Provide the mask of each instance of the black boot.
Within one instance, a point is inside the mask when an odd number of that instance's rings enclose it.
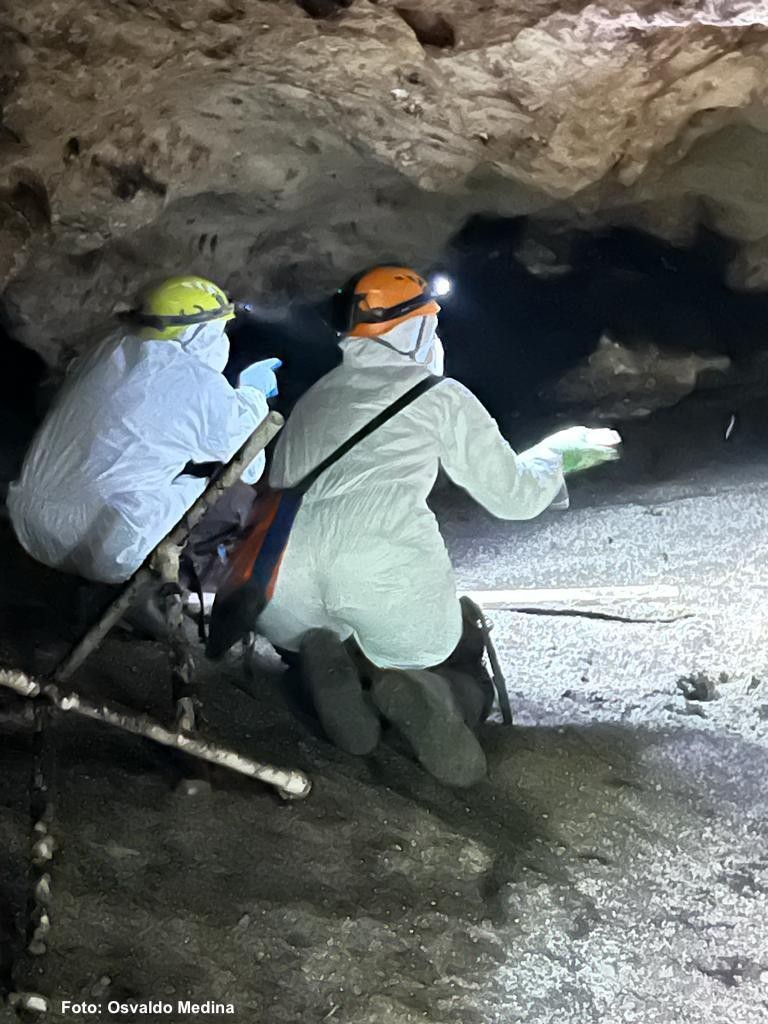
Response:
[[[465,722],[463,713],[457,704],[448,682],[435,672],[423,670],[386,670],[374,681],[371,692],[375,703],[382,714],[407,740],[422,766],[442,784],[457,787],[468,787],[482,780],[487,770],[485,755],[475,735]]]
[[[380,720],[362,686],[357,670],[345,646],[335,633],[326,629],[313,629],[302,638],[300,653],[300,668],[302,678],[310,692],[318,717],[329,739],[341,749],[351,754],[364,755],[371,753],[377,747],[380,737]]]
[[[462,613],[462,635],[456,648],[446,661],[433,669],[447,680],[468,726],[474,730],[485,721],[492,709],[494,701],[494,684],[484,664],[486,641],[480,621],[481,611],[469,598],[462,597],[460,602]]]

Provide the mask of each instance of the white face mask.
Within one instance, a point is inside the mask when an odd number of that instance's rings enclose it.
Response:
[[[182,335],[180,342],[183,349],[188,353],[194,356],[218,372],[222,372],[228,362],[230,351],[229,340],[225,332],[226,322],[223,318],[199,325],[193,325]]]
[[[444,349],[441,341],[437,334],[433,334],[430,347],[424,353],[424,358],[418,358],[417,361],[423,363],[431,373],[440,376],[444,375]]]
[[[435,314],[419,317],[414,317],[400,324],[379,339],[396,351],[423,365],[433,373],[442,375],[444,367],[444,359],[443,346],[437,334],[438,319]]]

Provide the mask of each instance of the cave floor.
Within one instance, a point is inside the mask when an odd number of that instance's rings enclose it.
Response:
[[[386,745],[368,760],[344,757],[282,705],[277,664],[266,655],[253,700],[227,683],[241,668],[237,662],[205,670],[202,682],[209,732],[248,754],[308,770],[316,786],[306,802],[283,804],[268,789],[222,771],[209,774],[210,789],[190,798],[178,786],[189,768],[152,744],[70,720],[59,725],[52,919],[49,953],[17,963],[16,985],[52,996],[55,1020],[86,1021],[86,1014],[59,1014],[59,1000],[214,1000],[235,1005],[234,1019],[252,1024],[336,1021],[347,1024],[589,1024],[714,1024],[768,1021],[768,649],[762,569],[767,560],[768,470],[745,462],[651,485],[594,480],[575,492],[571,511],[528,524],[498,524],[455,493],[443,492],[435,500],[465,588],[678,584],[680,599],[612,607],[627,618],[673,618],[667,623],[626,622],[496,611],[494,632],[516,712],[516,727],[485,726],[491,777],[471,792],[448,792],[431,781],[402,753]],[[80,673],[80,687],[162,715],[170,710],[163,648],[114,636]],[[13,903],[23,899],[28,821],[25,798],[28,758],[24,736],[7,734],[0,745],[0,877]],[[694,671],[718,680],[719,700],[688,704],[676,682]],[[175,1014],[123,1015],[122,1020],[186,1019]],[[5,640],[5,660],[13,660],[19,637]]]

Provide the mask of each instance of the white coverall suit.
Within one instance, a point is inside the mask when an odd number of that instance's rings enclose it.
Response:
[[[436,519],[426,503],[441,465],[450,478],[495,516],[511,520],[531,519],[547,508],[563,488],[562,457],[543,444],[517,456],[501,435],[494,420],[472,393],[458,382],[447,377],[348,452],[316,481],[304,497],[289,539],[272,600],[259,618],[258,630],[276,646],[296,652],[306,631],[317,627],[333,630],[343,640],[353,635],[366,656],[381,668],[418,669],[438,665],[451,655],[461,637],[462,621],[452,568]],[[442,348],[435,334],[437,317],[412,318],[379,339],[346,338],[342,341],[343,363],[319,381],[300,399],[279,438],[270,475],[270,484],[277,489],[294,485],[342,443],[431,371],[442,369]],[[426,319],[430,330],[419,329]]]
[[[129,578],[205,489],[207,480],[180,475],[188,462],[229,461],[269,411],[264,393],[253,387],[232,388],[222,374],[230,352],[223,319],[185,329],[179,340],[147,340],[131,335],[110,337],[78,361],[31,444],[19,480],[9,489],[8,506],[16,535],[28,554],[44,564],[100,582],[117,584]],[[265,468],[262,453],[242,476],[246,483],[256,483]]]

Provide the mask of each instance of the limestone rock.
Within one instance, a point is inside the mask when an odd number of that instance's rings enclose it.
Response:
[[[593,416],[613,420],[645,416],[657,409],[673,405],[692,392],[702,383],[702,376],[707,373],[711,381],[721,381],[731,366],[729,357],[663,351],[651,343],[630,348],[604,336],[593,354],[550,389],[548,396],[557,403],[568,406],[588,407]]]
[[[87,345],[117,307],[131,302],[138,286],[162,273],[184,269],[209,274],[244,297],[272,297],[327,288],[362,264],[381,258],[428,260],[469,212],[486,209],[510,214],[559,206],[573,217],[644,218],[651,224],[690,219],[699,202],[710,202],[725,226],[756,244],[768,231],[765,212],[756,220],[754,189],[765,127],[755,112],[768,93],[768,20],[763,0],[606,0],[596,3],[526,0],[515,4],[458,0],[138,0],[24,0],[0,14],[0,240],[0,285],[15,331],[51,361],[65,344]],[[729,193],[737,157],[732,132],[748,136],[752,155]]]

